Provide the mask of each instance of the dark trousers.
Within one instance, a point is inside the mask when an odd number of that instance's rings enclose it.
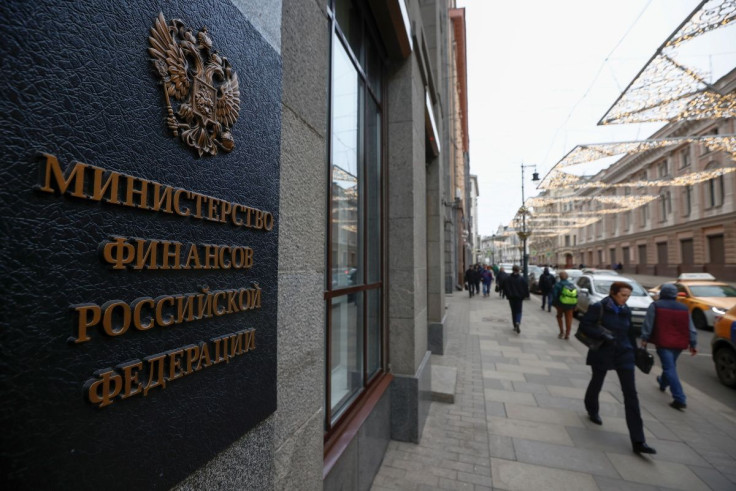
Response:
[[[522,311],[523,299],[519,298],[508,298],[512,316],[512,323],[521,323]]]
[[[616,369],[622,390],[624,398],[625,413],[626,421],[632,443],[644,443],[645,439],[637,392],[635,385],[635,375],[633,367],[632,369]],[[599,396],[607,371],[594,368],[592,370],[592,376],[585,394],[585,408],[589,414],[598,414],[599,410]]]
[[[541,294],[542,302],[542,309],[544,309],[546,303],[546,307],[549,313],[550,310],[551,312],[552,302],[552,293],[551,291],[547,293],[542,292]]]

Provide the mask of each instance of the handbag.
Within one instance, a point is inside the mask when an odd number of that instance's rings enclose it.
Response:
[[[592,351],[596,351],[607,341],[613,338],[613,334],[607,329],[601,326],[600,326],[603,336],[600,338],[593,338],[585,334],[579,326],[574,336],[578,340],[585,345]]]
[[[635,352],[635,364],[642,372],[646,374],[650,373],[654,363],[654,359],[653,355],[649,353],[647,349],[642,347],[638,347]]]
[[[602,326],[602,318],[603,310],[601,306],[600,315],[597,321],[597,325],[601,332],[601,338],[593,338],[584,333],[579,323],[576,333],[574,335],[576,339],[577,339],[592,351],[597,351],[606,341],[614,339],[614,337],[611,331]]]

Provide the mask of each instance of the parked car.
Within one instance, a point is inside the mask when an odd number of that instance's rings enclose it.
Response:
[[[673,283],[678,291],[677,300],[685,304],[689,309],[693,323],[699,329],[709,329],[714,327],[716,316],[724,315],[727,310],[736,305],[736,288],[727,283],[718,281],[708,273],[688,273],[681,275]],[[662,285],[649,290],[653,298],[657,299]]]
[[[583,274],[583,271],[579,269],[563,269],[554,274],[557,282],[559,282],[559,272],[564,271],[568,274],[568,280],[573,283],[575,283],[578,278]]]
[[[528,275],[529,291],[532,293],[540,293],[538,284],[539,278],[543,272],[543,268],[536,265],[528,265]]]
[[[587,268],[586,268],[581,271],[585,274],[599,274],[616,275],[620,275],[617,271],[610,269]]]
[[[588,274],[583,274],[578,278],[576,283],[578,290],[578,303],[575,310],[578,314],[584,314],[590,305],[601,300],[609,295],[611,284],[617,281],[622,281],[631,285],[632,289],[632,293],[627,303],[632,313],[632,323],[636,326],[642,326],[648,306],[652,303],[652,299],[648,293],[639,283],[632,279],[620,275]]]
[[[729,387],[736,388],[736,306],[729,309],[725,314],[716,316],[714,331],[714,335],[711,341],[713,360],[717,376],[723,384]]]

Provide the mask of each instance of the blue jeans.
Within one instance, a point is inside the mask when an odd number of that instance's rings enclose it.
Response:
[[[489,294],[490,290],[491,283],[485,283],[484,281],[483,286],[483,294],[484,296]]]
[[[520,324],[522,316],[523,299],[519,298],[508,298],[512,316],[512,322]]]
[[[682,404],[686,404],[686,398],[677,374],[676,365],[677,360],[682,350],[677,349],[657,348],[656,350],[661,362],[663,372],[660,379],[660,389],[665,389],[669,386],[674,400]]]

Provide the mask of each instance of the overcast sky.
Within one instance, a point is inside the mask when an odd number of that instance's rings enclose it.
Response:
[[[659,47],[700,2],[696,0],[561,0],[557,1],[541,0],[504,1],[498,0],[458,0],[458,6],[466,9],[470,153],[470,171],[479,177],[479,230],[481,235],[492,235],[500,225],[508,225],[521,204],[521,165],[535,165],[541,179],[567,152],[579,144],[646,139],[662,125],[657,123],[602,126],[595,125]],[[736,37],[730,33],[728,38],[708,42],[708,47],[687,54],[686,61],[719,77],[717,66],[733,66]],[[533,168],[525,168],[525,198],[537,195],[536,183],[531,182]]]

